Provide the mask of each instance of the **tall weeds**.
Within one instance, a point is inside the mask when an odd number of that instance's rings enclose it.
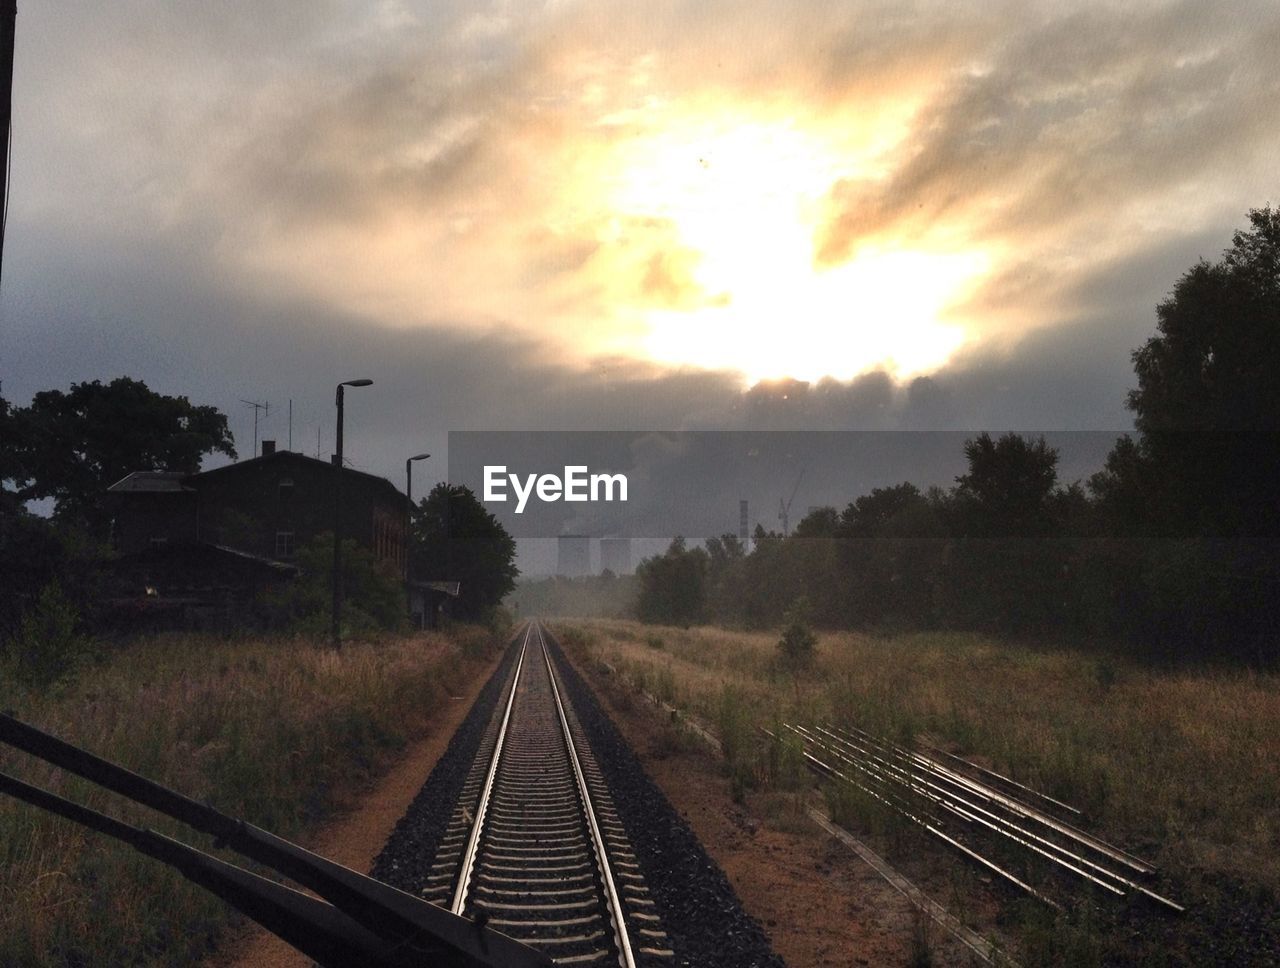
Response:
[[[37,689],[10,678],[0,679],[0,708],[201,801],[287,837],[297,837],[345,802],[407,742],[421,736],[432,713],[478,669],[478,657],[492,648],[494,636],[466,633],[466,649],[438,633],[345,647],[340,654],[305,640],[227,642],[193,637],[166,637],[130,645],[53,689]],[[186,965],[207,954],[232,916],[225,905],[157,864],[101,837],[7,799],[0,799],[0,965]],[[10,750],[0,748],[0,769],[136,824],[175,834],[208,850],[209,843],[157,815]]]

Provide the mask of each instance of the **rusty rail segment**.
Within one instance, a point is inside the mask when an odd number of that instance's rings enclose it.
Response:
[[[315,854],[255,826],[229,816],[8,715],[0,713],[0,741],[215,837],[215,842],[272,869],[314,892],[320,899],[287,888],[166,836],[130,825],[9,776],[0,773],[0,791],[114,838],[176,869],[324,965],[427,965],[445,968],[545,968],[553,963],[546,955],[487,926],[476,923]]]

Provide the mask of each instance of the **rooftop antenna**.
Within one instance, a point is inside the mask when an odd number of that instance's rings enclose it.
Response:
[[[288,404],[288,448],[291,453],[293,449],[292,440],[292,401],[290,397]]]
[[[259,414],[261,413],[265,416],[269,416],[269,402],[265,403],[259,403],[242,399],[241,402],[254,410],[254,432],[252,456],[258,456],[258,428]]]
[[[798,476],[788,499],[784,503],[780,497],[779,512],[779,517],[784,538],[789,535],[789,521],[788,517],[790,508],[805,472],[803,467]]]

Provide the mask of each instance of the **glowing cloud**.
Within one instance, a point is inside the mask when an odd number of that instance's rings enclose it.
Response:
[[[979,253],[896,249],[892,245],[864,246],[850,262],[822,267],[814,259],[815,238],[826,216],[830,187],[841,178],[873,170],[884,144],[868,137],[862,147],[836,143],[786,121],[765,123],[736,119],[709,125],[686,123],[617,149],[623,163],[608,202],[614,209],[669,222],[682,248],[697,255],[688,269],[686,298],[679,307],[642,310],[645,332],[637,349],[641,354],[664,363],[737,369],[750,381],[778,376],[848,378],[877,367],[903,378],[943,366],[966,337],[961,324],[944,319],[945,308],[967,292],[987,267],[987,258]]]

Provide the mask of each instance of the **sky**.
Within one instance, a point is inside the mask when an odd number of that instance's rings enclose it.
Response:
[[[0,303],[0,379],[4,396],[19,405],[40,389],[125,375],[227,412],[243,457],[252,451],[253,401],[272,405],[258,432],[287,446],[290,400],[294,449],[327,454],[333,447],[333,385],[368,377],[375,385],[347,392],[346,454],[356,466],[402,481],[404,456],[444,450],[448,430],[696,429],[1125,430],[1131,352],[1155,331],[1155,307],[1197,258],[1217,259],[1252,208],[1275,203],[1280,155],[1280,7],[1268,0],[1157,3],[867,2],[486,2],[121,0],[112,4],[46,0],[18,4],[10,196]]]

